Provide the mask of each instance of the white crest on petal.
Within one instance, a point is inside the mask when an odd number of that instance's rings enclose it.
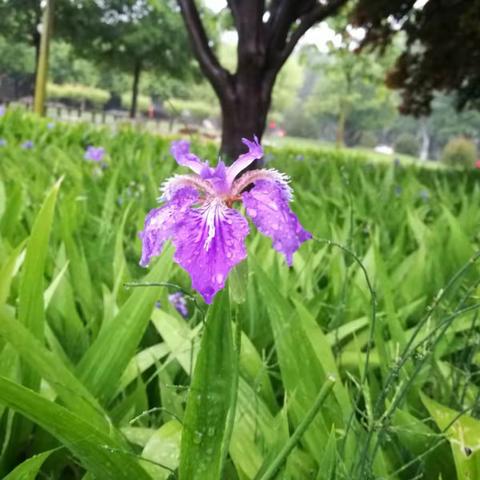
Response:
[[[237,180],[233,183],[232,190],[232,196],[240,195],[243,190],[256,181],[263,180],[274,182],[280,185],[285,195],[285,198],[290,202],[293,198],[293,191],[289,184],[291,180],[289,176],[275,169],[260,169],[246,172]]]
[[[157,198],[160,201],[166,201],[170,200],[176,191],[181,188],[188,187],[192,187],[200,191],[213,196],[215,193],[211,185],[206,181],[196,175],[183,175],[177,174],[163,182],[160,188],[161,196]]]
[[[203,246],[206,251],[210,250],[211,243],[215,236],[217,219],[223,218],[225,215],[225,211],[226,205],[222,201],[217,199],[213,199],[212,201],[204,205],[200,210],[201,214],[205,219],[205,224],[208,230],[207,237]]]

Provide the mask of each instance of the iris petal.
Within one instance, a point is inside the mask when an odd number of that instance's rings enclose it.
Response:
[[[180,140],[172,142],[170,152],[175,159],[179,165],[188,167],[197,174],[200,175],[202,171],[206,168],[208,168],[208,164],[206,162],[202,162],[198,157],[190,152],[190,143],[185,140]]]
[[[245,138],[242,139],[242,141],[248,148],[248,152],[245,153],[239,156],[237,160],[227,169],[227,181],[230,186],[238,174],[250,165],[254,160],[262,158],[263,154],[263,149],[259,143],[256,135],[253,142]]]
[[[249,232],[248,221],[238,212],[228,207],[218,199],[214,199],[200,208],[190,208],[174,228],[173,242],[176,248],[174,260],[189,273],[192,280],[192,287],[199,292],[207,303],[211,303],[215,294],[225,286],[226,279],[231,269],[238,263],[246,258],[245,238]]]
[[[312,235],[302,227],[297,217],[290,208],[287,196],[283,185],[277,182],[266,180],[258,180],[251,190],[242,194],[242,198],[248,214],[260,232],[272,238],[274,249],[284,255],[288,265],[292,265],[293,254],[300,246],[303,242],[313,237]]]
[[[219,161],[215,168],[205,168],[201,173],[201,178],[209,182],[217,194],[222,194],[228,192],[229,186],[227,182],[226,176],[227,170],[223,161]]]
[[[161,252],[164,244],[172,235],[174,226],[183,216],[187,208],[195,202],[198,198],[198,192],[189,186],[176,190],[169,202],[158,208],[151,210],[146,217],[144,226],[144,230],[139,233],[142,243],[142,254],[140,262],[140,266],[147,266],[153,256],[158,256]]]

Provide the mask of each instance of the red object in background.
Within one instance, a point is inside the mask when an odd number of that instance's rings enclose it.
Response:
[[[269,124],[269,128],[271,129],[275,129],[276,127],[276,122],[274,121],[270,121]]]
[[[480,169],[480,159],[478,159],[475,163],[475,167]]]

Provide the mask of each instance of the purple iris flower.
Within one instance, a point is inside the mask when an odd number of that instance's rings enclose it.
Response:
[[[21,145],[22,148],[27,150],[32,149],[34,145],[33,142],[34,141],[28,140],[24,142]]]
[[[103,158],[105,154],[105,149],[102,147],[97,147],[89,145],[87,148],[84,155],[84,159],[87,160],[97,162],[102,162]]]
[[[142,254],[140,265],[147,266],[153,256],[160,255],[164,242],[171,238],[176,249],[174,260],[190,274],[193,288],[199,292],[207,303],[211,303],[215,294],[225,286],[226,278],[233,267],[247,257],[245,239],[249,232],[248,222],[238,211],[232,208],[233,202],[243,202],[247,213],[260,232],[272,238],[273,248],[284,255],[288,265],[292,263],[293,254],[303,242],[313,237],[301,225],[298,219],[289,206],[292,195],[287,176],[273,169],[250,170],[238,177],[253,161],[263,156],[263,150],[256,137],[254,141],[242,140],[249,149],[227,168],[221,160],[214,169],[190,152],[189,141],[173,141],[170,151],[178,163],[193,170],[194,174],[172,176],[162,186],[162,197],[163,205],[150,211],[146,217],[144,229],[139,235],[142,240]]]
[[[189,312],[188,311],[187,303],[183,293],[179,291],[174,293],[173,293],[168,296],[169,301],[173,307],[177,310],[178,313],[184,317],[187,317]]]

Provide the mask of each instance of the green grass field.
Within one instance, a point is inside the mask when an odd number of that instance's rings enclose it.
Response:
[[[54,124],[19,111],[9,111],[0,121],[0,191],[0,477],[4,479],[82,479],[86,480],[209,479],[265,480],[270,479],[388,479],[471,480],[480,479],[480,390],[479,269],[480,177],[479,173],[420,168],[407,163],[375,162],[366,154],[290,145],[267,149],[268,165],[290,174],[295,194],[293,206],[303,225],[316,236],[296,252],[292,269],[271,247],[271,241],[252,228],[248,240],[248,270],[208,308],[190,286],[188,275],[173,262],[171,245],[148,270],[138,267],[141,246],[138,237],[146,213],[156,205],[159,184],[177,168],[168,152],[169,140],[125,129],[115,133],[85,125]],[[102,145],[108,153],[103,170],[82,158],[87,145]],[[168,301],[168,293],[185,290],[190,314],[183,318]],[[216,159],[216,146],[196,141],[193,148],[206,158]],[[20,145],[29,139],[34,145],[28,150]],[[140,282],[163,286],[133,286]]]
[[[428,168],[442,168],[442,164],[438,162],[423,162],[416,158],[409,155],[397,153],[390,155],[375,152],[374,150],[359,146],[354,147],[343,147],[339,150],[349,156],[354,156],[359,155],[365,157],[366,159],[388,164],[397,159],[401,162],[408,165],[416,164]],[[273,137],[269,138],[269,142],[275,147],[283,147],[294,148],[304,150],[314,150],[319,151],[336,149],[335,144],[333,143],[317,140],[304,138],[287,136],[288,137]]]

